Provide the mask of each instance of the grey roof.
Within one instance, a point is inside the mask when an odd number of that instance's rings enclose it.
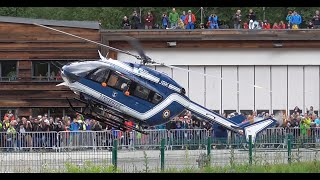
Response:
[[[0,22],[16,23],[27,24],[31,24],[35,23],[44,25],[53,26],[71,27],[80,28],[95,29],[99,29],[99,22],[97,21],[75,21],[57,20],[38,19],[27,18],[17,17],[4,16],[0,16]]]

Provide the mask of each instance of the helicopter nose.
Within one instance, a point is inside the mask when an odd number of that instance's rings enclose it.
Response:
[[[61,75],[65,82],[66,80],[69,83],[73,83],[80,80],[80,76],[76,75],[77,74],[72,73],[71,69],[67,67],[69,66],[66,65],[62,67],[62,70]]]

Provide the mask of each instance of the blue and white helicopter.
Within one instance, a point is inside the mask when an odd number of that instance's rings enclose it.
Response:
[[[134,54],[96,42],[65,32],[39,24],[34,24],[36,25],[91,42],[115,51],[133,56],[142,61],[141,64],[123,62],[104,57],[99,51],[100,60],[92,61],[73,62],[63,66],[61,69],[61,75],[64,82],[56,86],[67,86],[80,97],[76,99],[84,103],[89,111],[83,110],[82,112],[76,111],[87,117],[95,119],[122,131],[130,128],[143,133],[147,133],[140,128],[146,126],[153,126],[167,123],[187,109],[194,115],[200,119],[212,124],[217,124],[229,130],[245,136],[247,141],[249,140],[249,135],[252,135],[252,140],[254,141],[258,133],[271,126],[275,125],[276,120],[269,118],[258,121],[250,124],[250,122],[240,123],[246,118],[241,115],[230,118],[226,118],[190,100],[185,94],[185,89],[171,78],[165,74],[157,71],[145,66],[147,63],[158,64],[146,55],[145,55],[139,43],[135,40],[128,41],[138,50],[139,55]],[[133,120],[139,127],[129,127],[124,121]],[[172,68],[180,68],[160,63],[162,65]],[[75,110],[68,99],[71,108]]]

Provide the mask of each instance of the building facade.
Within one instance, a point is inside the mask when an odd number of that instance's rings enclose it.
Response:
[[[74,95],[68,88],[55,86],[62,81],[59,73],[59,69],[52,62],[63,64],[77,60],[87,60],[98,59],[98,54],[97,50],[101,48],[94,44],[85,42],[82,40],[53,31],[34,25],[33,23],[45,25],[96,41],[100,42],[99,26],[99,22],[61,21],[21,18],[6,17],[0,17],[0,112],[1,118],[10,109],[20,116],[25,116],[42,114],[47,113],[59,116],[70,112],[66,97],[72,98]],[[79,108],[83,106],[82,104],[75,104]]]
[[[155,61],[177,66],[189,71],[185,71],[159,66],[149,65],[155,69],[168,74],[185,88],[189,97],[196,102],[220,113],[235,111],[249,113],[253,111],[275,113],[281,111],[290,112],[297,106],[304,111],[312,105],[317,113],[320,107],[320,58],[320,31],[316,30],[175,30],[109,30],[101,29],[98,22],[59,21],[5,17],[0,17],[0,113],[1,117],[9,109],[15,111],[20,116],[26,116],[46,113],[59,116],[70,113],[66,99],[75,96],[68,88],[55,86],[61,82],[58,69],[52,62],[67,63],[71,61],[95,60],[99,58],[97,51],[101,51],[103,55],[123,61],[137,62],[133,57],[113,52],[94,44],[34,25],[35,22],[65,31],[79,36],[124,50],[135,51],[123,37],[130,36],[137,38],[141,43],[147,55]],[[75,105],[80,109],[83,105],[75,102]],[[198,73],[209,74],[204,76]]]
[[[191,32],[156,31],[126,32],[141,40],[147,55],[152,57],[155,61],[177,66],[189,70],[185,71],[159,66],[154,66],[155,69],[166,73],[182,85],[186,90],[189,97],[196,102],[218,112],[234,112],[251,113],[252,111],[267,112],[275,114],[281,111],[289,114],[297,105],[304,113],[308,107],[313,106],[317,114],[319,110],[319,89],[320,73],[319,69],[320,61],[320,31],[314,30],[267,30],[263,31],[247,30],[195,30]],[[133,50],[125,41],[117,40],[117,36],[125,35],[125,32],[103,30],[101,34],[106,39],[111,39],[108,43],[113,46],[127,50]],[[124,54],[117,54],[117,59],[124,61],[135,61],[135,59]],[[195,72],[210,75],[204,76]]]

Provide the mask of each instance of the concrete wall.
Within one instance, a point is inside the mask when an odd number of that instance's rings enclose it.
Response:
[[[147,54],[156,61],[161,62],[190,70],[190,72],[159,66],[153,67],[157,70],[168,74],[185,88],[189,97],[196,102],[211,109],[223,111],[226,110],[235,110],[239,111],[248,110],[268,110],[272,112],[276,110],[291,110],[296,106],[300,107],[303,111],[313,105],[315,110],[319,110],[319,87],[320,73],[319,69],[320,63],[320,51],[313,49],[287,49],[243,50],[233,49],[197,50],[168,49],[164,50],[146,50]],[[126,55],[119,54],[117,59],[127,61],[134,61],[134,59]],[[210,74],[210,76],[204,76],[195,72]]]

